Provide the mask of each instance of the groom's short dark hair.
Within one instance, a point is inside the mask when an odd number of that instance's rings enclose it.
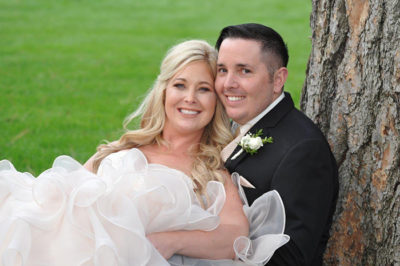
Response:
[[[247,24],[234,25],[223,28],[216,43],[216,48],[218,51],[224,39],[228,38],[232,38],[245,39],[257,41],[261,43],[262,52],[276,56],[281,61],[278,67],[287,67],[289,56],[287,47],[279,33],[267,26],[255,23],[245,23]]]

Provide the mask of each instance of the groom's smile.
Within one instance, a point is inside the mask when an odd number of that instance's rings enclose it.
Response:
[[[246,97],[242,96],[226,96],[229,102],[237,102],[242,100]]]
[[[258,41],[235,38],[227,38],[222,43],[219,49],[217,68],[217,75],[215,83],[215,88],[221,101],[224,105],[229,117],[239,124],[244,124],[249,121],[263,111],[275,98],[273,80],[267,66],[266,57],[261,51],[261,45]]]

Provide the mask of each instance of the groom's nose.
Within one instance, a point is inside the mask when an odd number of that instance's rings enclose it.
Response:
[[[231,72],[232,73],[227,73],[227,75],[225,77],[223,85],[225,90],[226,89],[237,88],[238,86],[237,78],[235,74]]]

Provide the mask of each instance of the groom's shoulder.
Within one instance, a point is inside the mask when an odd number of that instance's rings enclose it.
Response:
[[[305,114],[301,111],[295,108],[293,108],[281,121],[278,125],[278,127],[282,127],[285,130],[289,130],[291,134],[292,134],[294,138],[315,138],[319,139],[321,138],[325,139],[325,138],[318,126]]]

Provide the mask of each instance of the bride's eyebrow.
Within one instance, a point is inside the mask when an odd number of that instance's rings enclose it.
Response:
[[[181,81],[185,82],[188,81],[184,78],[178,78],[180,77],[173,79],[173,82],[177,81]]]
[[[213,86],[213,84],[212,84],[207,81],[201,81],[200,80],[199,85],[207,84],[205,85]]]

